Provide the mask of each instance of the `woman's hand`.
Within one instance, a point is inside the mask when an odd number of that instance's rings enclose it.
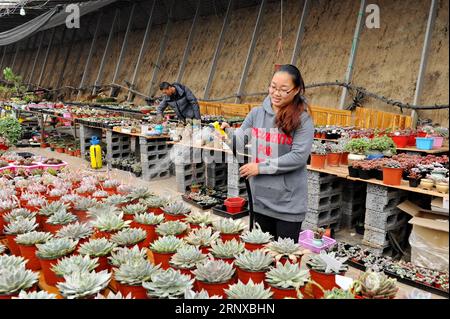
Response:
[[[225,122],[222,122],[221,127],[222,130],[224,130],[228,128],[230,128],[230,127],[229,123]]]
[[[253,176],[255,176],[259,174],[259,168],[258,163],[250,163],[243,165],[240,169],[240,173],[242,177],[246,177],[247,179]]]

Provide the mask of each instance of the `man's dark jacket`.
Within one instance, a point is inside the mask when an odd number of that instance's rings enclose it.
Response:
[[[192,119],[201,119],[199,106],[196,98],[190,89],[183,85],[178,83],[171,84],[175,87],[176,93],[171,96],[165,96],[160,104],[157,109],[157,113],[162,115],[165,109],[169,106],[173,108],[179,120]]]

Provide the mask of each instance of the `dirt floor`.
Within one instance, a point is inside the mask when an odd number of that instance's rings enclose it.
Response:
[[[170,196],[174,198],[180,198],[181,193],[176,191],[176,185],[175,176],[167,179],[154,181],[145,181],[132,175],[128,172],[123,171],[116,169],[107,170],[106,168],[101,170],[94,171],[89,168],[89,163],[83,159],[67,155],[54,152],[48,149],[34,148],[19,148],[20,152],[29,152],[39,156],[58,158],[68,163],[71,168],[77,171],[81,174],[90,174],[94,173],[103,174],[107,174],[112,178],[119,180],[126,184],[143,187],[143,186],[147,187],[153,192],[159,195]],[[398,282],[399,290],[397,298],[402,299],[406,298],[415,289],[412,287]],[[339,239],[349,242],[357,242],[360,235],[349,233],[345,233],[342,231],[335,236]],[[346,275],[352,278],[357,278],[361,271],[357,269],[350,267]],[[445,298],[433,294],[432,299],[443,299]],[[305,267],[304,261],[308,258],[302,257],[302,267]],[[248,218],[244,218],[244,222],[248,223]],[[198,210],[197,208],[193,207],[193,210]]]

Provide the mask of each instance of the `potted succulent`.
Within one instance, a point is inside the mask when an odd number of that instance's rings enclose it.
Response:
[[[126,295],[131,294],[132,297],[136,299],[147,299],[147,295],[146,290],[142,285],[142,283],[151,280],[151,276],[156,272],[160,271],[159,266],[155,266],[151,264],[146,260],[136,259],[131,262],[122,264],[119,268],[115,270],[114,274],[117,285],[118,290],[122,295]]]
[[[398,293],[397,280],[394,278],[390,278],[382,272],[375,272],[370,270],[361,274],[357,280],[353,282],[351,289],[357,299],[391,299],[395,298],[397,291]]]
[[[419,171],[418,169],[413,168],[412,170],[411,168],[409,175],[408,174],[409,186],[412,187],[418,187],[420,183],[422,176]]]
[[[155,215],[164,214],[164,212],[161,208],[167,206],[169,203],[167,199],[156,196],[151,197],[144,200],[141,200],[142,203],[148,207],[148,212],[150,213],[154,213]]]
[[[215,295],[225,297],[225,289],[229,288],[229,285],[234,283],[235,281],[234,275],[235,271],[232,265],[221,260],[208,260],[203,263],[197,265],[197,269],[196,269],[191,272],[195,275],[197,288],[200,292],[203,289],[207,291],[209,295]]]
[[[203,253],[208,254],[210,245],[219,239],[221,232],[215,231],[210,227],[204,228],[194,229],[183,239],[190,245],[199,246]]]
[[[335,278],[335,274],[344,275],[347,270],[348,270],[348,266],[344,263],[347,259],[347,257],[337,257],[335,252],[322,252],[316,255],[312,255],[306,263],[307,266],[310,270],[311,280],[320,285],[321,289],[316,285],[313,286],[313,293],[315,298],[320,299],[323,295],[323,290],[329,290],[336,286]],[[339,269],[334,269],[328,264],[327,260],[334,260],[340,263]]]
[[[244,283],[251,281],[257,283],[264,282],[265,272],[268,271],[273,262],[273,257],[260,250],[255,250],[253,251],[246,251],[236,255],[235,262],[237,273],[238,279]]]
[[[401,185],[401,182],[403,169],[401,165],[398,161],[393,160],[386,162],[383,168],[383,183],[387,185]]]
[[[36,244],[37,249],[36,254],[40,262],[42,271],[46,282],[49,285],[54,286],[58,282],[62,280],[57,277],[51,269],[53,265],[57,263],[58,259],[68,255],[75,251],[78,242],[67,238],[53,238],[42,244]]]
[[[437,191],[441,193],[447,194],[449,191],[449,178],[447,177],[448,178],[443,178],[437,181],[435,186]]]
[[[30,289],[38,282],[39,274],[28,269],[25,269],[25,266],[22,264],[17,267],[3,267],[1,271],[0,282],[0,299],[10,299],[19,295],[19,292],[25,290],[25,291]]]
[[[107,270],[111,270],[111,266],[108,263],[108,257],[116,246],[117,245],[109,241],[105,238],[101,238],[99,239],[91,239],[87,242],[83,243],[78,249],[78,253],[81,255],[86,255],[90,257],[97,258],[99,264],[95,271]]]
[[[53,234],[56,234],[62,227],[70,224],[76,221],[77,217],[74,215],[64,210],[61,210],[56,212],[48,218],[44,225],[44,230]]]
[[[214,295],[216,296],[210,296],[207,291],[203,290],[199,291],[201,292],[196,292],[192,290],[186,290],[184,295],[184,299],[222,299],[222,297],[220,296]]]
[[[315,141],[313,142],[311,150],[311,161],[310,163],[312,168],[324,169],[326,161],[327,157],[327,150],[325,144],[324,144],[320,141]]]
[[[37,270],[41,269],[41,266],[39,260],[36,256],[36,244],[42,244],[46,242],[52,238],[52,235],[50,233],[34,231],[18,235],[15,240],[20,250],[20,255],[27,259],[26,268],[32,270]]]
[[[245,231],[240,237],[243,242],[244,242],[245,248],[246,249],[251,251],[263,248],[265,244],[269,243],[273,238],[273,236],[268,232],[263,232],[260,227],[259,223],[255,223],[255,227],[250,231],[250,230]]]
[[[324,235],[326,230],[323,228],[319,227],[314,230],[313,237],[313,242],[312,240],[313,245],[318,246],[316,247],[321,247],[323,244],[323,235]]]
[[[392,139],[385,135],[384,136],[376,137],[369,141],[369,144],[366,151],[367,157],[369,160],[381,158],[384,156],[388,156],[389,157],[395,154],[396,154],[396,146]]]
[[[83,197],[91,197],[93,193],[97,190],[96,186],[91,184],[81,184],[75,191],[77,194]]]
[[[166,220],[169,221],[184,220],[187,214],[191,213],[191,208],[183,203],[181,202],[175,202],[165,206],[162,210],[164,211],[164,215]]]
[[[150,249],[153,256],[153,260],[156,265],[161,264],[161,269],[168,269],[170,266],[169,262],[171,257],[176,253],[178,249],[184,245],[184,242],[180,239],[174,236],[170,235],[171,236],[165,236],[159,238],[150,245]]]
[[[147,236],[145,230],[138,228],[125,228],[112,235],[110,238],[111,242],[112,242],[119,246],[124,246],[130,248],[137,244],[140,249],[145,247],[143,244]]]
[[[200,191],[201,185],[195,182],[193,182],[190,187],[190,191],[193,193],[199,193]]]
[[[167,299],[182,298],[186,290],[192,289],[194,280],[190,276],[184,275],[180,272],[176,270],[170,268],[163,271],[158,271],[151,275],[151,280],[147,282],[143,282],[143,286],[147,291],[147,295],[151,298]]]
[[[116,214],[112,212],[110,213],[106,213],[98,215],[92,222],[92,225],[95,229],[94,238],[105,238],[109,239],[112,235],[125,228],[128,228],[131,221],[127,219],[127,221],[123,220],[123,213]]]
[[[127,220],[133,220],[134,218],[137,214],[141,214],[145,212],[147,212],[147,208],[145,205],[139,204],[132,204],[122,207],[122,209],[121,209],[124,214],[124,219]]]
[[[120,292],[116,293],[116,294],[110,291],[106,296],[105,296],[100,293],[99,292],[95,298],[96,299],[135,299],[133,298],[132,298],[131,294],[129,294],[125,296],[123,296]]]
[[[220,238],[224,241],[235,239],[238,241],[240,240],[240,236],[247,226],[243,221],[239,220],[234,220],[231,218],[224,218],[213,221],[213,228],[220,232]]]
[[[83,197],[79,197],[74,201],[73,206],[72,213],[75,214],[80,221],[83,222],[87,220],[87,211],[96,205],[97,203],[96,201],[90,198]]]
[[[275,267],[270,267],[269,271],[267,272],[265,281],[269,286],[273,293],[273,299],[296,298],[301,298],[304,293],[304,288],[309,279],[309,275],[308,270],[302,270],[299,264],[287,262],[284,264],[277,262]]]
[[[58,288],[62,296],[67,299],[75,299],[92,298],[107,287],[111,279],[111,273],[109,273],[105,270],[98,272],[93,271],[89,272],[75,272],[71,274],[64,277],[64,282],[57,283],[57,288]]]
[[[109,262],[113,267],[119,268],[123,264],[129,263],[135,260],[147,260],[147,253],[145,249],[140,249],[137,245],[131,248],[125,247],[118,247],[114,248],[111,252],[111,256],[108,257]]]
[[[332,142],[329,142],[325,144],[325,146],[327,150],[327,157],[326,161],[328,166],[339,166],[340,164],[341,158],[341,154],[342,154],[344,150],[341,144]]]
[[[333,289],[325,291],[324,294],[323,299],[355,299],[355,297],[352,292],[348,290],[345,290],[335,287]]]
[[[103,188],[109,195],[113,195],[117,193],[117,188],[120,184],[120,181],[110,179],[103,181]]]
[[[202,212],[194,211],[187,215],[186,220],[189,224],[191,229],[194,229],[202,227],[207,227],[211,225],[212,225],[212,223],[211,214],[207,212]]]
[[[132,205],[133,204],[137,204],[139,201],[140,200],[145,200],[155,195],[146,188],[135,188],[137,189],[133,189],[130,194],[127,195],[128,198]]]
[[[92,194],[92,198],[98,201],[100,201],[108,197],[109,195],[109,193],[104,190],[97,190],[93,193]]]
[[[103,201],[104,203],[115,207],[119,209],[120,209],[128,204],[129,200],[126,196],[118,194],[115,194],[108,197]]]
[[[17,297],[12,297],[12,299],[37,299],[41,300],[46,299],[56,299],[57,295],[52,293],[50,293],[44,290],[36,292],[37,291],[26,292],[28,291],[22,290],[18,295]]]
[[[227,299],[271,299],[273,292],[269,289],[265,289],[264,283],[255,283],[250,279],[246,284],[240,281],[236,284],[230,285],[228,289],[225,289],[225,294],[226,292]]]
[[[62,227],[56,234],[56,237],[63,238],[61,237],[73,239],[78,241],[77,249],[83,244],[89,240],[93,233],[93,229],[91,225],[86,223],[75,222]]]
[[[433,144],[433,148],[435,149],[438,149],[442,147],[444,140],[445,139],[449,137],[449,129],[445,127],[435,127],[434,130],[434,134],[432,134],[434,140]]]
[[[196,265],[203,262],[208,258],[207,255],[203,254],[199,248],[195,246],[187,245],[178,249],[176,253],[172,256],[169,262],[172,268],[179,270],[182,274],[192,276],[192,272],[196,267]]]
[[[18,205],[16,201],[9,199],[5,199],[7,200],[1,200],[0,203],[0,234],[4,233],[3,232],[4,224],[5,223],[3,217],[5,215],[11,212],[11,210],[15,209],[17,206]]]
[[[56,187],[48,191],[47,200],[49,202],[59,201],[60,200],[62,196],[67,194],[67,189],[61,188],[56,188]]]
[[[60,201],[56,201],[54,202],[48,203],[41,207],[38,212],[37,215],[37,220],[41,228],[45,230],[46,224],[47,221],[49,217],[58,212],[62,212],[66,213],[69,206],[66,204]]]
[[[283,264],[289,261],[293,263],[300,263],[303,255],[305,251],[301,249],[300,245],[294,242],[294,240],[290,238],[278,238],[278,241],[273,241],[266,245],[265,251],[269,253],[275,260],[276,263],[280,262]]]
[[[345,151],[349,152],[348,158],[348,162],[350,165],[353,161],[360,160],[364,160],[366,157],[366,152],[369,146],[370,139],[366,138],[355,138],[350,141],[346,144]]]
[[[92,260],[89,256],[74,255],[60,259],[59,259],[57,263],[53,265],[51,269],[56,275],[61,277],[72,274],[74,272],[88,272],[92,271],[98,267],[98,258],[93,258]]]
[[[7,238],[8,244],[10,251],[13,255],[19,256],[21,254],[20,249],[18,245],[15,240],[18,235],[27,233],[32,231],[36,229],[38,225],[35,218],[28,219],[26,218],[19,218],[14,220],[7,224],[4,228],[4,232]]]
[[[210,251],[213,256],[218,259],[222,259],[228,263],[233,264],[235,256],[243,252],[245,248],[243,243],[234,239],[225,241],[219,240],[211,244],[211,248]]]
[[[171,235],[175,236],[179,238],[183,238],[188,230],[188,224],[177,220],[175,221],[170,221],[164,222],[156,226],[156,234],[159,236],[167,236]]]
[[[155,230],[156,226],[162,223],[164,219],[164,215],[156,215],[152,213],[146,213],[148,212],[135,215],[133,222],[129,225],[133,228],[140,228],[146,231],[147,237],[143,244],[144,247],[148,247],[149,244],[156,240],[157,236]]]

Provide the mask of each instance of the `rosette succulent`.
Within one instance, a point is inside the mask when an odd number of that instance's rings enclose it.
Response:
[[[229,241],[223,241],[219,240],[216,242],[211,244],[211,248],[210,251],[214,257],[219,258],[233,258],[237,255],[243,252],[245,248],[243,243],[234,239],[233,239]]]
[[[26,209],[22,208],[16,208],[18,209],[14,209],[10,212],[3,215],[3,218],[6,223],[9,223],[14,221],[20,218],[32,219],[33,218],[37,215],[36,214]]]
[[[105,270],[98,272],[93,271],[91,272],[75,272],[69,275],[64,276],[64,282],[57,283],[57,288],[58,288],[62,296],[68,299],[79,299],[93,296],[97,294],[102,290],[106,288],[109,283],[112,275]]]
[[[254,228],[250,231],[250,230],[245,231],[240,237],[244,242],[254,244],[265,244],[270,242],[273,238],[273,236],[268,232],[263,232],[260,227],[258,223],[256,223]]]
[[[125,214],[130,215],[135,215],[144,213],[147,211],[147,207],[145,205],[139,204],[130,204],[132,205],[128,205],[122,208],[122,212]]]
[[[27,292],[23,290],[19,293],[18,297],[12,297],[12,299],[56,299],[56,294],[50,293],[44,290],[38,292],[32,291],[34,292]]]
[[[285,257],[294,262],[296,262],[303,256],[304,252],[299,245],[295,243],[293,239],[289,238],[278,238],[278,241],[273,241],[266,245],[265,251],[267,252],[275,258],[277,263],[281,258]]]
[[[77,217],[74,215],[64,210],[61,210],[56,212],[47,219],[46,223],[53,225],[66,225],[76,221]]]
[[[239,220],[234,220],[231,218],[225,218],[223,219],[219,219],[213,222],[213,228],[223,234],[237,234],[242,232],[247,227],[245,223],[243,221]]]
[[[150,297],[165,298],[180,298],[184,296],[184,292],[188,289],[192,289],[194,280],[189,275],[184,275],[180,272],[176,270],[169,268],[168,270],[155,272],[151,277],[151,281],[145,282],[142,284],[145,289],[147,289],[147,293]]]
[[[156,233],[161,236],[165,236],[174,235],[174,236],[182,234],[188,229],[188,225],[185,223],[178,221],[168,221],[158,225],[156,228]]]
[[[68,254],[73,252],[76,248],[78,242],[67,238],[53,238],[42,244],[36,244],[37,249],[36,256],[41,259],[56,259],[67,255]]]
[[[4,233],[10,235],[15,235],[24,234],[32,231],[36,229],[38,226],[34,217],[30,219],[21,217],[11,222],[4,227]]]
[[[195,268],[197,264],[205,261],[208,257],[201,252],[197,247],[193,246],[186,245],[178,249],[176,253],[171,257],[170,264],[177,268],[186,269],[190,269]]]
[[[63,227],[57,232],[56,237],[63,237],[78,240],[90,238],[93,233],[93,228],[89,224],[85,223],[76,222],[65,226]]]
[[[193,270],[192,272],[196,277],[196,279],[203,282],[214,283],[221,283],[228,282],[233,276],[235,271],[232,265],[222,260],[207,260],[206,262],[197,265],[197,269]]]
[[[246,285],[240,281],[236,284],[230,285],[228,289],[225,289],[225,292],[229,300],[230,299],[270,299],[273,293],[271,292],[270,288],[266,289],[265,290],[264,283],[260,283],[256,284],[250,279]]]
[[[100,257],[109,255],[116,246],[116,244],[111,242],[105,238],[101,238],[99,239],[92,239],[87,242],[82,244],[78,250],[78,253],[82,255],[86,255],[94,257]]]
[[[111,256],[108,257],[108,259],[113,266],[116,267],[121,267],[119,266],[125,263],[131,262],[134,260],[146,260],[147,258],[147,254],[145,249],[140,250],[138,246],[133,246],[132,248],[122,247],[118,247],[114,248],[111,252]]]
[[[151,276],[156,272],[160,271],[159,266],[155,266],[150,263],[146,260],[140,259],[136,259],[127,263],[121,264],[119,268],[115,270],[115,279],[122,284],[135,286],[140,285],[144,282],[151,280]]]
[[[17,244],[28,246],[39,244],[42,244],[50,240],[53,236],[51,233],[45,232],[36,231],[32,231],[27,233],[18,235],[15,240]]]
[[[298,264],[291,264],[290,262],[286,262],[284,265],[281,263],[277,263],[275,267],[271,267],[269,271],[266,274],[266,282],[270,285],[278,288],[282,288],[286,289],[291,288],[298,288],[305,285],[309,279],[309,271],[306,269],[302,270]]]
[[[137,223],[145,225],[157,225],[164,221],[164,216],[162,215],[156,215],[152,213],[144,213],[136,215],[135,214],[134,221]]]
[[[245,251],[239,254],[235,258],[235,265],[240,268],[247,271],[256,272],[267,271],[273,262],[273,258],[261,250],[256,250],[254,251]]]
[[[107,213],[99,215],[92,222],[92,226],[97,229],[101,231],[105,231],[112,232],[118,231],[128,227],[131,222],[130,220],[125,221],[124,219],[123,221],[123,214],[121,213],[117,215],[113,213]]]
[[[211,225],[212,223],[211,213],[198,212],[194,211],[187,215],[186,222],[196,225],[205,226]]]
[[[94,258],[92,259],[88,256],[74,255],[69,257],[65,257],[61,259],[55,264],[52,266],[52,270],[56,275],[61,276],[69,275],[75,272],[89,272],[94,270],[98,265],[98,258]]]
[[[174,253],[185,244],[184,244],[183,240],[180,239],[174,236],[165,236],[159,238],[150,245],[150,249],[155,252],[160,253]]]
[[[183,203],[184,202],[175,202],[167,205],[162,208],[164,212],[170,215],[180,216],[181,215],[186,215],[190,213],[191,212],[191,208]]]
[[[220,233],[218,231],[214,232],[212,228],[208,227],[209,228],[203,228],[193,229],[184,239],[188,244],[198,246],[205,247],[209,247],[213,243],[220,237]]]
[[[110,241],[120,246],[127,246],[137,244],[141,242],[146,239],[147,234],[145,230],[138,228],[126,228],[122,230],[111,236]]]
[[[22,290],[26,290],[30,288],[36,284],[39,278],[39,274],[30,270],[28,270],[23,267],[9,267],[5,268],[0,268],[0,295],[10,295],[18,293]]]

